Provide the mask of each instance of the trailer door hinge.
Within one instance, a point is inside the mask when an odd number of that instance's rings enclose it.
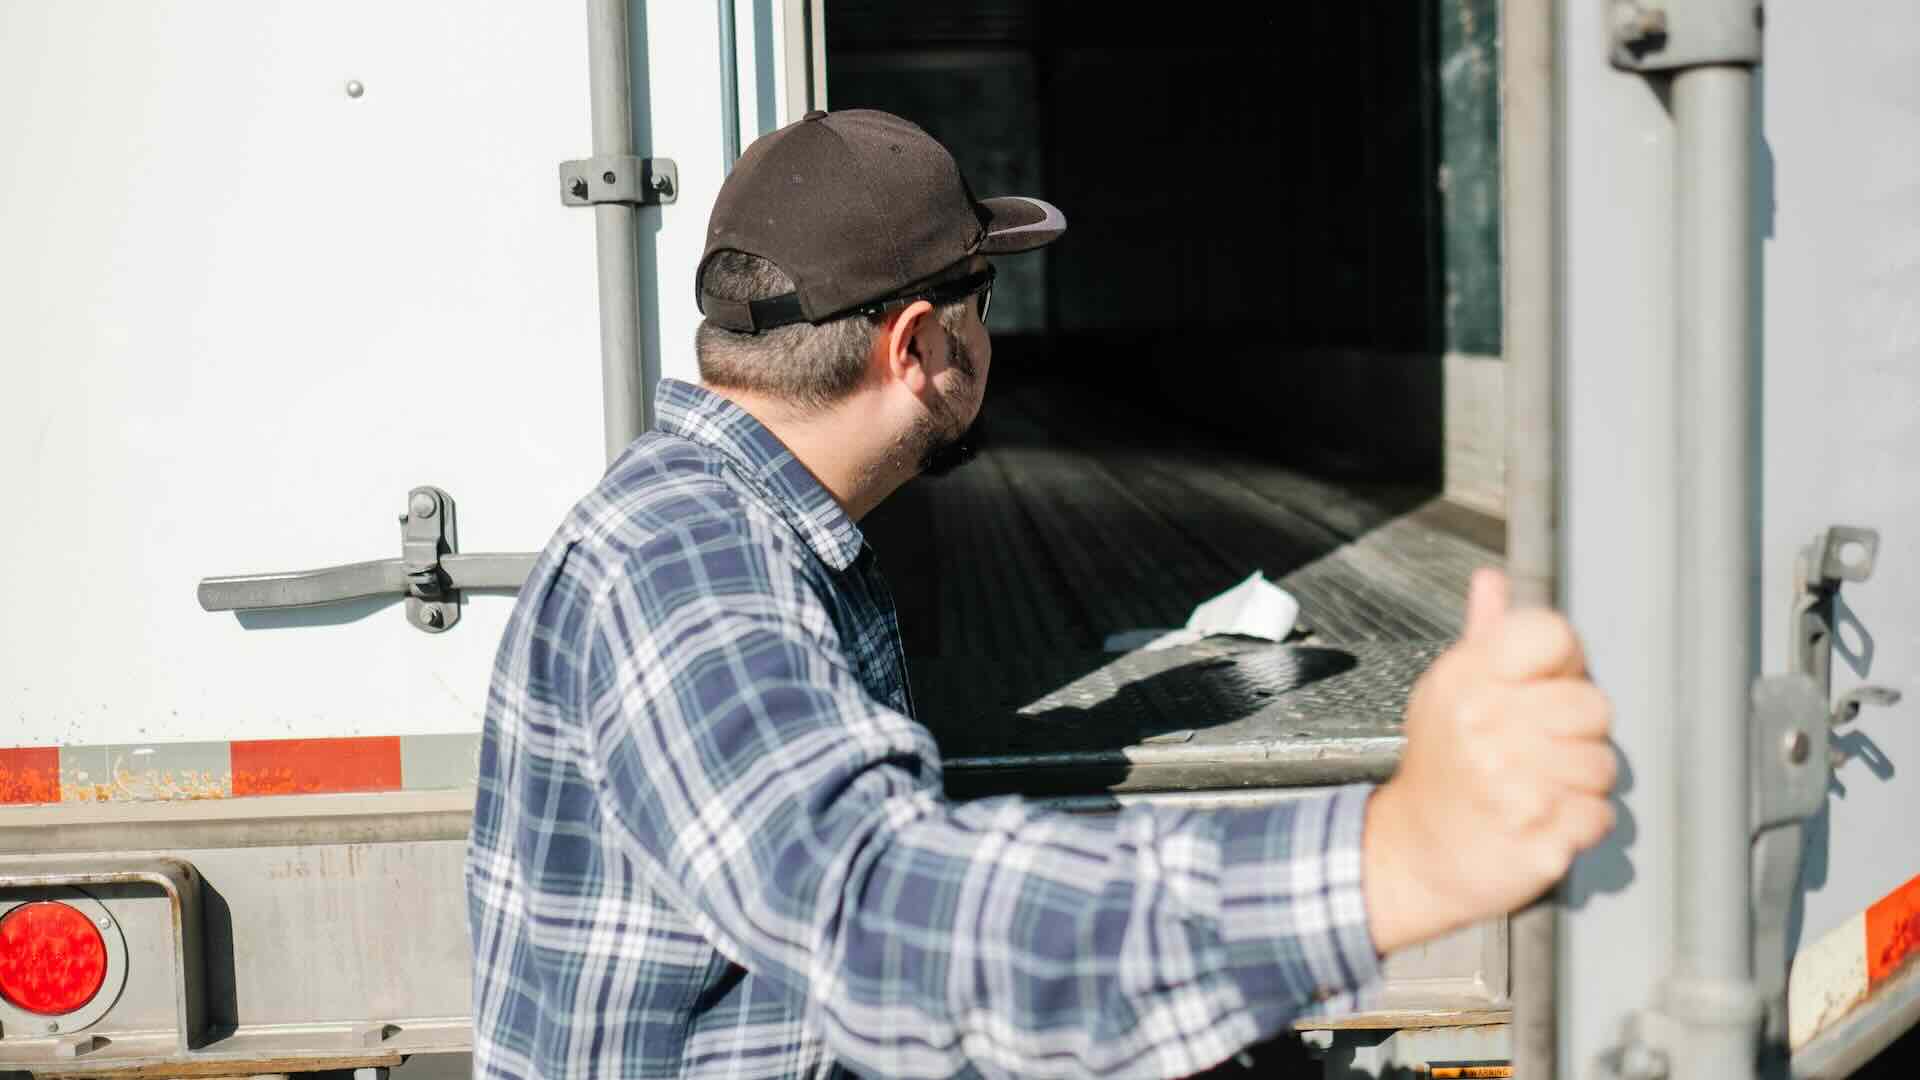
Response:
[[[407,511],[400,515],[402,557],[306,571],[204,578],[196,593],[203,609],[212,612],[299,608],[381,596],[404,595],[409,623],[428,633],[442,633],[460,621],[462,589],[516,590],[525,581],[537,556],[532,553],[458,553],[454,500],[444,489],[421,485],[408,493]]]
[[[559,166],[561,201],[567,206],[589,206],[599,204],[621,204],[638,206],[671,204],[677,200],[679,187],[677,165],[669,158],[645,158],[630,156],[603,156],[563,162]]]

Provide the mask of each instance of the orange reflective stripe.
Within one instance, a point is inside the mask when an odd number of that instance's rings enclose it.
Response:
[[[233,796],[354,792],[398,790],[403,787],[399,736],[370,737],[235,741],[230,744]]]
[[[0,804],[34,804],[60,801],[60,753],[57,747],[0,749]]]
[[[1869,985],[1877,984],[1897,969],[1920,949],[1920,876],[1916,876],[1869,908],[1866,913],[1866,943]]]

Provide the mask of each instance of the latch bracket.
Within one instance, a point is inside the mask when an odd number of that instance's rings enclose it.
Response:
[[[677,201],[679,188],[677,165],[672,159],[615,155],[562,162],[559,167],[561,202],[568,206],[590,206],[598,204],[619,204],[639,206],[672,204]]]
[[[1761,0],[1608,0],[1611,63],[1622,70],[1647,73],[1710,65],[1757,64],[1761,61],[1764,14]]]
[[[453,499],[438,487],[422,486],[410,490],[408,498],[408,512],[399,516],[403,536],[402,547],[408,594],[406,602],[408,619],[417,628],[430,633],[440,633],[452,627],[460,618],[459,598],[442,566],[441,559],[457,550],[457,536]]]
[[[299,608],[400,594],[405,597],[408,621],[418,629],[437,635],[460,621],[462,589],[516,590],[525,581],[537,557],[536,553],[459,553],[454,500],[446,491],[426,484],[409,491],[406,512],[400,515],[402,556],[313,570],[205,578],[198,584],[197,597],[204,611],[243,611]]]
[[[1833,526],[1819,534],[1796,558],[1795,597],[1791,615],[1790,670],[1809,675],[1826,701],[1832,699],[1832,657],[1839,643],[1839,595],[1843,582],[1863,582],[1871,576],[1877,560],[1880,536],[1874,528]],[[1838,728],[1855,720],[1864,705],[1891,706],[1902,700],[1899,689],[1868,685],[1849,691],[1830,707],[1831,727]],[[1844,763],[1845,756],[1834,750],[1832,764],[1835,769]]]
[[[1792,613],[1792,652],[1789,658],[1790,670],[1809,674],[1824,691],[1831,693],[1831,662],[1836,631],[1836,601],[1843,582],[1864,582],[1872,575],[1880,543],[1876,529],[1836,525],[1821,532],[1797,557],[1795,571],[1795,597]]]

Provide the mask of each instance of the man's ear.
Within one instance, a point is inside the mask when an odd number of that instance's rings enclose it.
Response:
[[[895,316],[882,338],[884,372],[887,378],[903,381],[909,390],[917,395],[925,391],[929,375],[926,366],[927,353],[922,334],[932,326],[933,304],[923,300],[913,302]]]

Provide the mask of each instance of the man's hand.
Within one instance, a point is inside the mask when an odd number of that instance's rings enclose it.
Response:
[[[1513,911],[1542,893],[1565,874],[1574,856],[1611,832],[1615,815],[1606,797],[1615,780],[1616,761],[1608,741],[1610,707],[1605,695],[1588,680],[1582,646],[1565,618],[1545,610],[1509,611],[1505,575],[1484,569],[1472,578],[1464,635],[1415,683],[1406,719],[1407,744],[1398,773],[1370,798],[1363,842],[1363,884],[1374,944],[1385,953],[1478,920]]]

